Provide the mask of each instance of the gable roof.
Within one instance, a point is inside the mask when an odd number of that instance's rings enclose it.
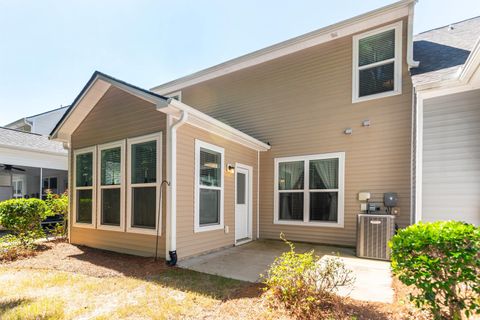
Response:
[[[413,85],[417,86],[432,82],[451,79],[457,77],[462,68],[465,64],[480,37],[480,16],[476,17],[431,30],[419,34],[414,36],[414,59],[420,62],[419,68],[411,69]]]
[[[416,0],[402,0],[377,9],[308,33],[253,52],[183,77],[152,88],[152,91],[162,94],[168,94],[189,86],[215,78],[268,61],[311,47],[333,40],[353,34],[409,15],[411,7],[415,4]]]
[[[90,79],[52,131],[50,135],[51,139],[68,142],[70,136],[111,86],[116,87],[128,93],[153,104],[157,110],[178,118],[184,114],[188,114],[186,122],[190,124],[255,150],[264,151],[271,149],[269,145],[230,126],[194,108],[172,98],[168,98],[148,90],[133,85],[100,72],[96,70]]]
[[[39,134],[26,132],[18,130],[0,127],[0,147],[4,147],[18,149],[27,150],[42,153],[46,153],[63,155],[67,155],[67,151],[63,148],[63,144],[61,142],[53,141],[49,140],[48,137]]]

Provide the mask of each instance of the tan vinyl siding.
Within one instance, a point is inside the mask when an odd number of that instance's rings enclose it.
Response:
[[[460,220],[480,225],[480,129],[479,125],[480,119],[480,90],[471,91],[435,98],[424,101],[423,114],[423,143],[422,220],[426,221],[445,220]]]
[[[403,19],[403,83],[401,95],[352,104],[352,37],[345,37],[249,68],[182,89],[182,98],[184,102],[240,130],[272,145],[272,150],[261,153],[260,198],[260,238],[278,238],[282,230],[291,240],[347,245],[354,245],[356,241],[356,215],[360,209],[360,202],[356,199],[359,191],[370,191],[374,201],[382,202],[384,192],[397,192],[400,199],[399,205],[401,212],[398,222],[402,227],[410,223],[411,118],[411,82],[405,62],[406,52],[407,20]],[[346,156],[345,169],[345,228],[273,225],[273,196],[274,158],[279,157],[325,153],[344,151]],[[344,128],[353,127],[353,136],[343,135]],[[360,125],[364,119],[371,119],[371,126],[367,128]],[[195,246],[208,245],[196,242]]]
[[[156,110],[154,105],[129,94],[112,86],[105,94],[72,135],[72,150],[144,135],[157,132],[163,132],[162,169],[162,177],[166,176],[165,168],[166,160],[166,115]],[[115,231],[109,231],[72,227],[71,238],[72,243],[121,252],[149,256],[153,256],[155,248],[155,236]],[[162,235],[159,240],[159,255],[165,256],[165,214],[162,215]],[[165,201],[163,201],[163,214],[165,211]],[[74,185],[72,180],[69,185]]]
[[[253,167],[253,180],[252,205],[253,225],[252,236],[256,239],[257,229],[257,201],[257,152],[243,146],[187,124],[179,128],[177,132],[177,248],[179,259],[224,247],[235,245],[235,174],[226,172],[224,178],[224,225],[230,229],[227,235],[224,230],[207,231],[194,233],[194,219],[195,163],[195,138],[225,149],[225,165],[239,163],[245,164]]]

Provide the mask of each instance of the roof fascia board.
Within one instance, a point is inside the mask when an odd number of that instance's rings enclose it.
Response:
[[[187,112],[188,116],[187,123],[191,125],[214,134],[252,149],[259,151],[266,151],[270,149],[269,145],[261,141],[214,118],[175,99],[168,99],[169,109],[159,109],[159,110],[170,114],[175,117],[178,117],[181,111]]]
[[[262,63],[268,61],[336,39],[354,34],[361,31],[408,16],[410,13],[410,5],[416,0],[404,0],[381,8],[340,22],[326,27],[300,36],[251,53],[228,61],[167,83],[155,87],[150,90],[159,94],[166,94],[171,92],[180,90],[186,87],[218,77]]]

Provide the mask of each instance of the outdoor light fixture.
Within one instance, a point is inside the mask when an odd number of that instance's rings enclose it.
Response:
[[[369,127],[371,124],[370,120],[368,119],[362,121],[362,126],[365,127]]]
[[[227,172],[230,173],[234,173],[235,171],[235,166],[231,164],[227,164]]]
[[[347,135],[351,135],[353,133],[353,129],[351,128],[347,128],[344,130],[344,134]]]

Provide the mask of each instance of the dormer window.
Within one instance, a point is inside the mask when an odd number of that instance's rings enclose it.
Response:
[[[352,103],[395,95],[401,93],[401,89],[402,35],[402,22],[400,22],[355,36],[353,38],[353,78]]]

